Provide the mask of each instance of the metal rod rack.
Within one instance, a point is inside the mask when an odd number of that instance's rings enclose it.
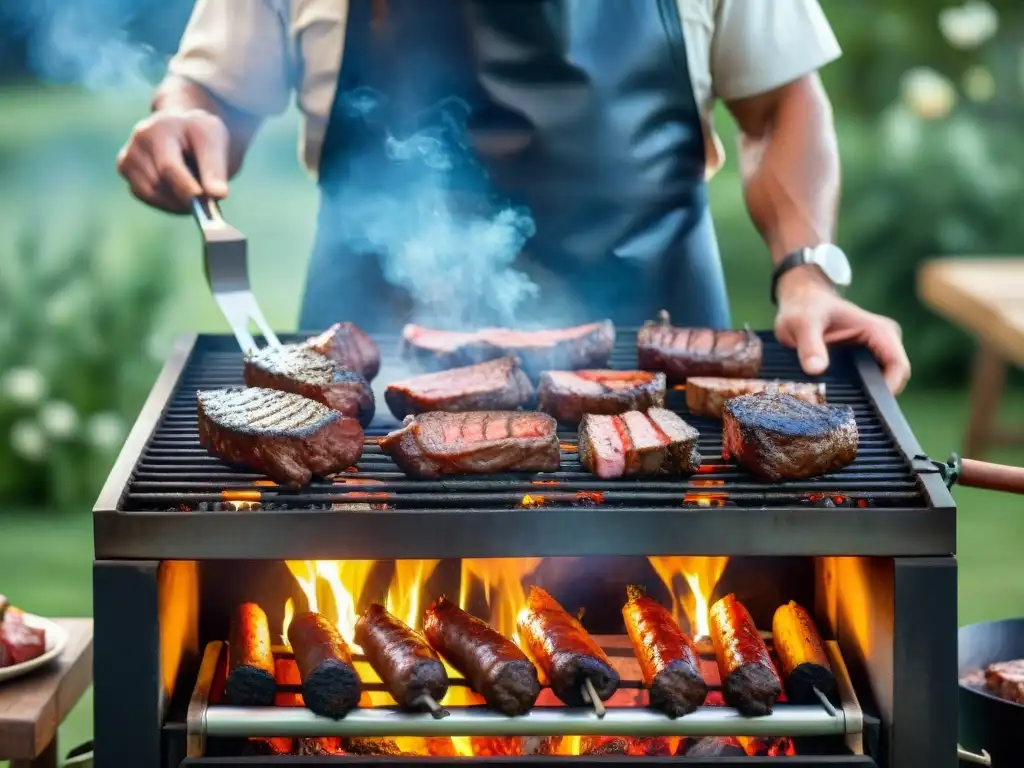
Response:
[[[606,706],[606,715],[599,719],[591,709],[556,706],[538,706],[522,717],[507,717],[481,706],[444,706],[450,715],[436,720],[428,713],[408,713],[389,706],[360,707],[338,720],[317,715],[304,707],[241,707],[210,704],[212,685],[227,644],[217,641],[208,643],[188,710],[187,731],[189,756],[203,756],[207,737],[248,738],[292,737],[441,737],[466,736],[511,737],[534,736],[623,736],[634,737],[689,736],[810,737],[833,736],[857,737],[863,729],[863,715],[838,646],[833,640],[826,643],[826,651],[839,688],[840,706],[812,706],[777,704],[771,715],[749,719],[730,707],[706,706],[676,720],[648,707]]]

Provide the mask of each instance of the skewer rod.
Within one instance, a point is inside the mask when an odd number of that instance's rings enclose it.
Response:
[[[583,698],[591,704],[598,718],[604,718],[606,714],[606,709],[603,703],[597,694],[591,679],[587,677],[584,682]]]
[[[335,736],[339,737],[522,736],[587,735],[648,737],[661,736],[815,736],[842,735],[846,729],[845,715],[840,711],[835,718],[820,706],[778,705],[772,715],[748,719],[725,707],[703,707],[685,717],[670,719],[661,713],[639,707],[607,707],[605,718],[597,719],[589,708],[537,707],[526,715],[512,718],[478,707],[449,707],[449,717],[438,720],[428,713],[408,714],[393,708],[356,709],[340,720],[317,716],[305,708],[280,707],[276,708],[213,706],[206,711],[206,731],[209,736],[247,738]]]

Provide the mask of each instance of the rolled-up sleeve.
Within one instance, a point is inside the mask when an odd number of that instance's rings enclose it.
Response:
[[[177,53],[169,63],[169,72],[199,84],[228,104],[243,111],[262,116],[278,115],[287,108],[294,84],[289,61],[287,12],[274,0],[197,0]]]
[[[813,72],[840,57],[841,49],[818,0],[719,0],[711,49],[711,71],[714,96],[727,101],[750,97],[768,92]]]

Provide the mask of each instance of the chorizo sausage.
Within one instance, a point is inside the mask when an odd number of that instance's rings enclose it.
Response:
[[[247,602],[238,606],[232,618],[229,632],[228,669],[225,687],[225,693],[228,703],[238,706],[271,706],[275,703],[276,685],[274,674],[275,667],[272,651],[268,619],[264,611],[255,603]]]
[[[745,716],[763,716],[771,713],[776,699],[782,692],[781,682],[772,662],[766,645],[747,610],[731,593],[715,603],[710,610],[710,632],[722,682],[724,701]]]
[[[353,666],[349,649],[336,627],[321,614],[307,612],[295,616],[288,630],[288,639],[292,647],[302,684],[303,699],[307,707],[317,714],[338,719],[342,717],[358,704],[362,687],[358,676]]]
[[[772,621],[773,644],[778,661],[788,701],[795,704],[818,704],[815,688],[834,702],[837,697],[837,683],[825,653],[824,646],[813,619],[803,607],[792,601],[777,608]]]

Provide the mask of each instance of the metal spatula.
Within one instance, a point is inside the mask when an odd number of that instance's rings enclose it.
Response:
[[[259,329],[270,346],[280,346],[279,340],[268,324],[251,289],[247,265],[247,241],[240,231],[230,225],[224,219],[215,199],[205,196],[192,198],[191,207],[202,234],[204,242],[205,272],[214,297],[230,326],[244,353],[255,351],[258,347],[249,329],[250,320]]]

